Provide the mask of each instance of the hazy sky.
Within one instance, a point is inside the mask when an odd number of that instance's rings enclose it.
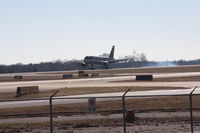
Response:
[[[200,47],[200,0],[0,0],[0,64],[29,63],[35,63],[45,61],[52,61],[58,59],[63,60],[78,59],[82,59],[87,55],[99,55],[103,53],[109,53],[112,45],[116,45],[115,56],[116,58],[132,54],[134,50],[139,53],[144,52],[149,60],[158,60],[199,59]]]

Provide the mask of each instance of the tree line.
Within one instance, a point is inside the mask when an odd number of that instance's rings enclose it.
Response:
[[[36,72],[55,71],[60,71],[75,70],[79,70],[88,69],[86,68],[82,68],[81,63],[83,62],[76,60],[62,61],[58,60],[57,61],[47,62],[35,63],[25,64],[17,63],[19,64],[7,65],[0,65],[0,73],[10,73],[29,72]],[[186,60],[170,61],[157,62],[155,61],[148,61],[146,55],[143,53],[138,54],[135,52],[133,52],[133,55],[122,57],[127,59],[127,61],[115,63],[109,65],[109,68],[117,68],[136,67],[155,66],[162,66],[181,65],[199,65],[200,63],[200,59],[187,61]],[[104,68],[104,66],[95,66],[99,69]]]

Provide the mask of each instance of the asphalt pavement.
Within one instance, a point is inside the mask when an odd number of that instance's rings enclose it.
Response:
[[[7,82],[0,82],[0,93],[5,92],[16,92],[17,87],[26,86],[39,86],[40,91],[46,91],[54,89],[58,89],[68,87],[68,88],[83,87],[121,87],[138,86],[163,87],[188,87],[188,88],[196,86],[200,86],[200,82],[195,81],[185,82],[144,82],[116,82],[119,81],[134,81],[136,76],[118,76],[116,77],[93,78],[79,79],[70,79],[54,80],[34,81],[27,81]],[[157,74],[153,75],[155,79],[157,78],[161,78],[180,77],[199,76],[200,76],[200,74],[199,72],[195,72],[193,73],[173,73],[161,74]]]
[[[54,97],[53,101],[53,105],[64,104],[82,103],[87,102],[89,97],[96,97],[96,101],[101,101],[114,100],[121,99],[121,98],[124,93],[125,92],[118,92],[114,93],[107,93],[89,94],[80,95],[64,96]],[[132,92],[132,91],[127,93],[126,96],[130,98],[145,98],[163,96],[174,96],[178,95],[181,96],[185,95],[189,95],[193,89],[193,88],[189,89],[185,89],[169,90],[160,90],[142,91],[136,91]],[[46,100],[40,100],[22,101],[16,101],[0,102],[0,109],[12,108],[21,107],[29,107],[40,106],[49,105],[49,98],[44,99]],[[200,88],[197,88],[194,92],[194,94],[200,94]],[[114,98],[111,98],[112,97]]]

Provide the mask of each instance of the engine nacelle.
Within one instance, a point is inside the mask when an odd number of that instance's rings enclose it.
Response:
[[[86,67],[87,67],[87,65],[84,61],[81,65],[83,68]]]

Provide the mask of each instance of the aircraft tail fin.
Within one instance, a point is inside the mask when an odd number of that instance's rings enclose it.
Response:
[[[113,46],[110,53],[109,58],[113,59],[114,57],[114,52],[115,46],[113,44]]]

